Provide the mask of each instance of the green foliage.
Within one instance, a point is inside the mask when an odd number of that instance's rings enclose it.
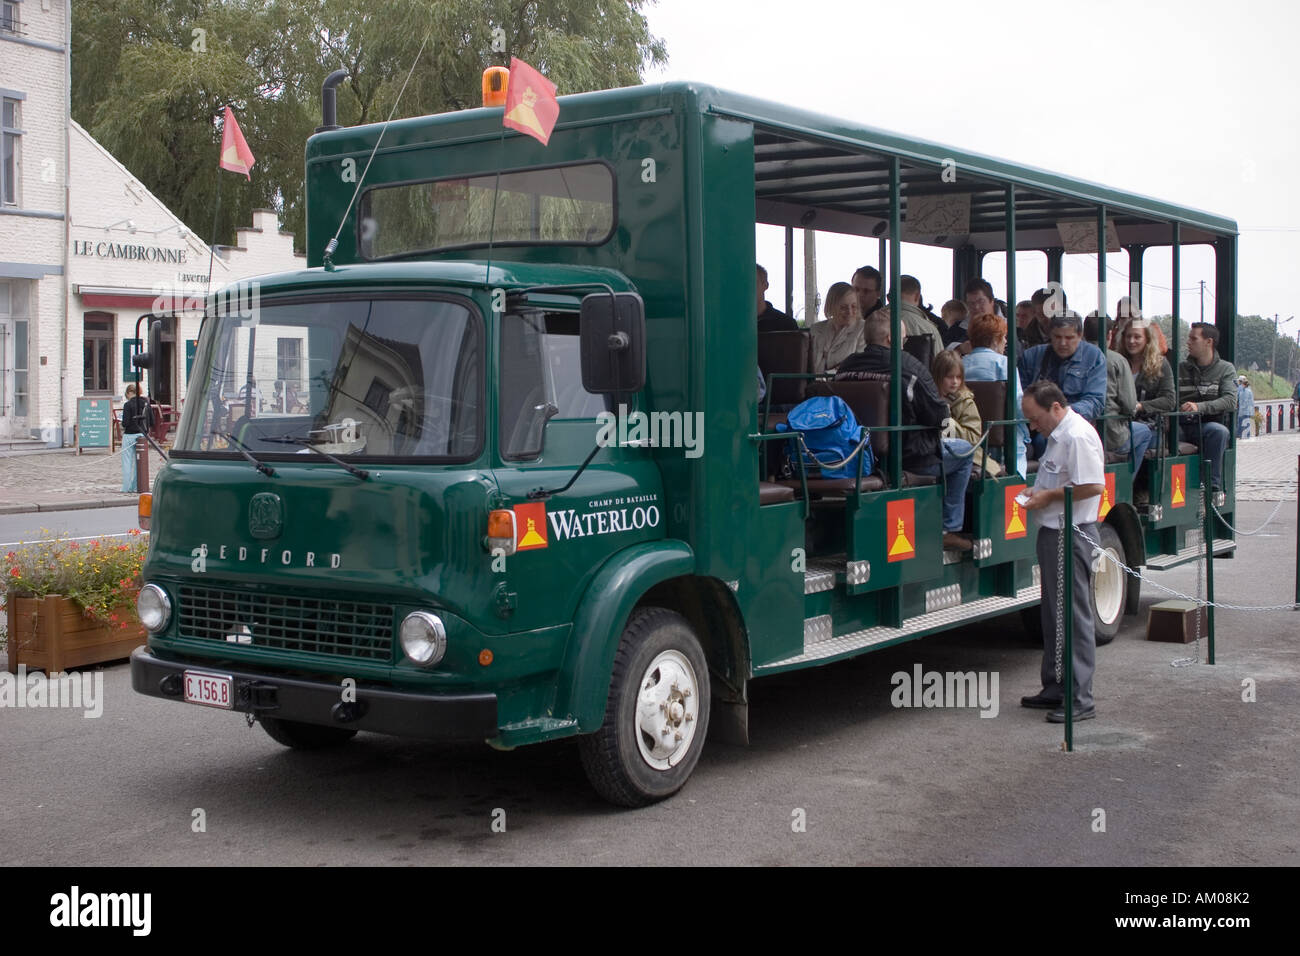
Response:
[[[665,45],[651,35],[640,10],[645,0],[113,0],[73,4],[72,115],[201,238],[212,233],[218,176],[222,176],[217,242],[231,242],[236,227],[250,224],[252,208],[275,208],[300,249],[304,237],[303,148],[320,119],[320,86],[328,72],[342,68],[349,73],[339,91],[339,123],[348,125],[386,120],[410,72],[396,116],[423,115],[479,105],[480,75],[487,65],[508,65],[512,55],[527,61],[552,79],[561,94],[636,84],[644,66],[666,63]],[[217,170],[221,110],[230,104],[256,158],[251,180]]]

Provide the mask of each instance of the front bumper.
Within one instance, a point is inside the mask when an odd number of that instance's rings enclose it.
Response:
[[[234,711],[307,723],[431,740],[484,739],[497,736],[497,695],[488,693],[432,696],[357,685],[354,702],[344,702],[341,683],[281,676],[203,664],[188,664],[163,660],[151,654],[147,647],[138,647],[131,655],[131,680],[134,691],[151,697],[184,701],[184,672],[190,670],[233,677]]]

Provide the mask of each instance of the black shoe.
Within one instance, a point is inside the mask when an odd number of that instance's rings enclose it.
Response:
[[[1035,695],[1022,697],[1021,702],[1021,707],[1041,709],[1052,709],[1059,708],[1063,705],[1061,699],[1053,698],[1045,696],[1041,693]]]
[[[1096,714],[1095,706],[1085,709],[1076,709],[1072,715],[1075,722],[1095,718]],[[1063,707],[1058,706],[1058,708],[1049,712],[1046,716],[1047,722],[1056,723],[1065,723],[1065,713]]]

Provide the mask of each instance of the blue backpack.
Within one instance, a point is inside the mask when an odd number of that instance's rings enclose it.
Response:
[[[824,478],[855,478],[858,474],[869,475],[874,469],[874,458],[870,443],[866,440],[868,430],[860,426],[848,405],[839,396],[816,396],[801,403],[789,412],[787,422],[776,424],[776,430],[801,433],[803,440],[802,447],[796,439],[789,442],[791,461],[797,460],[802,455],[805,468],[818,468]],[[863,441],[861,471],[856,458],[837,467],[829,467],[843,462],[857,447]]]

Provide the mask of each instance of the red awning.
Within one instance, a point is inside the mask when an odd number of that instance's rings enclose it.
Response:
[[[102,293],[81,293],[82,304],[87,306],[167,312],[184,306],[184,298],[167,295],[160,295],[125,293],[118,294]]]

